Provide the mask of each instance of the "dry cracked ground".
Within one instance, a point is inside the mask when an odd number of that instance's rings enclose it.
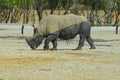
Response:
[[[97,49],[93,50],[90,50],[87,42],[85,42],[85,45],[82,50],[76,50],[78,51],[72,50],[77,46],[79,38],[77,37],[72,40],[66,41],[58,40],[58,50],[56,51],[46,51],[42,50],[43,44],[38,48],[35,50],[31,50],[25,41],[25,37],[33,35],[32,34],[32,29],[30,26],[26,26],[24,35],[20,35],[20,26],[18,25],[11,25],[13,26],[7,25],[0,25],[0,80],[120,80],[120,32],[117,36],[115,33],[115,27],[93,27],[91,32]]]

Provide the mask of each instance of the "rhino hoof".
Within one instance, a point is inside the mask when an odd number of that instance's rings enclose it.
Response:
[[[82,48],[80,47],[78,47],[74,50],[82,50]]]
[[[96,47],[92,47],[89,49],[96,49]]]
[[[50,50],[57,50],[57,48],[53,48]]]

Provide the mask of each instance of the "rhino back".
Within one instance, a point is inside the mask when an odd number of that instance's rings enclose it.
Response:
[[[55,32],[63,29],[72,25],[81,23],[82,22],[86,21],[88,20],[84,17],[82,16],[72,15],[74,14],[71,14],[67,15],[58,15],[60,16],[56,15],[50,15],[45,17],[41,20],[39,25],[37,34],[42,35],[47,35]]]

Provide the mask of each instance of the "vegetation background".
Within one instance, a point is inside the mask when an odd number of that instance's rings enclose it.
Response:
[[[69,13],[73,13],[77,15],[81,15],[85,16],[90,20],[93,25],[113,25],[119,22],[120,8],[120,0],[0,0],[0,23],[12,23],[29,24],[35,24],[39,23],[39,22],[42,18],[43,17],[50,14],[64,15]]]

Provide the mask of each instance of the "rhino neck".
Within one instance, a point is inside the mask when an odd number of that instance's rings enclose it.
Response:
[[[26,41],[31,48],[31,49],[35,49],[41,44],[43,40],[43,36],[37,36],[33,38],[26,38]]]

